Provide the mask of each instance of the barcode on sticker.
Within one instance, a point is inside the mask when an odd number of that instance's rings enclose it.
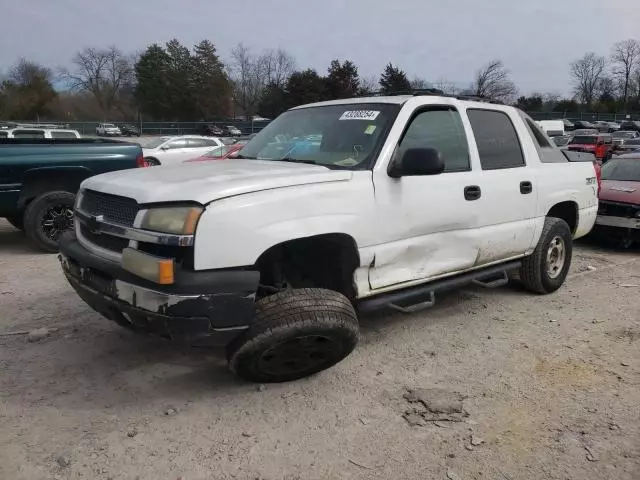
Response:
[[[345,111],[338,120],[365,120],[372,121],[376,119],[380,113],[380,111],[364,110],[358,110],[354,111]]]

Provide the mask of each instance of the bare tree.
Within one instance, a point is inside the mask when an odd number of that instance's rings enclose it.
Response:
[[[281,48],[276,50],[268,50],[258,58],[257,62],[261,65],[262,72],[266,83],[283,89],[288,79],[295,70],[296,64],[294,57]]]
[[[429,85],[427,81],[417,76],[414,76],[412,80],[410,81],[412,89],[417,90],[429,88]]]
[[[363,94],[372,94],[378,91],[379,87],[378,78],[372,75],[366,77],[360,77],[360,89]]]
[[[51,83],[53,79],[52,71],[49,68],[39,65],[24,58],[20,58],[16,64],[9,69],[7,77],[8,81],[24,87],[31,87],[36,82],[45,81]]]
[[[134,71],[130,59],[114,46],[105,49],[87,48],[76,54],[72,61],[74,69],[70,71],[65,69],[61,73],[61,77],[68,82],[71,89],[92,94],[104,114],[109,114],[116,104],[121,91],[132,84],[134,80]]]
[[[576,97],[588,106],[592,104],[596,95],[599,82],[604,72],[606,64],[606,59],[591,52],[586,54],[581,58],[573,62],[570,67],[570,73],[573,78],[574,90]]]
[[[232,60],[229,66],[229,75],[232,80],[234,87],[234,101],[241,107],[246,118],[249,118],[256,113],[258,103],[266,82],[266,72],[264,61],[254,56],[248,47],[241,43],[232,50],[231,55]]]
[[[495,60],[488,63],[477,72],[472,88],[475,95],[493,100],[505,102],[512,100],[517,93],[517,87],[511,79],[509,72],[500,60]]]
[[[621,87],[623,101],[626,105],[629,96],[629,92],[633,73],[636,66],[640,65],[640,44],[637,40],[629,39],[615,44],[611,55],[611,60],[613,67],[613,74],[618,80]]]
[[[640,66],[638,66],[634,71],[632,75],[632,79],[633,85],[635,88],[635,95],[639,100],[640,98]]]
[[[610,101],[615,99],[616,90],[616,83],[612,77],[607,75],[602,75],[599,79],[597,83],[596,89],[596,93],[600,101]]]
[[[459,94],[460,90],[455,83],[450,81],[443,77],[439,78],[434,84],[435,88],[443,91],[445,95],[454,95]]]

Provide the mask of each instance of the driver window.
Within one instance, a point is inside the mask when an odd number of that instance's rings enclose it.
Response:
[[[453,107],[443,107],[433,110],[424,111],[415,116],[407,130],[398,147],[398,155],[408,148],[432,148],[439,151],[445,164],[445,172],[470,171],[470,161],[468,145],[460,115]]]

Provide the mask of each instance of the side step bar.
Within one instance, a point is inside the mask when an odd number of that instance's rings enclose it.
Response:
[[[522,262],[518,260],[502,264],[444,279],[408,288],[403,290],[381,294],[367,298],[358,303],[358,311],[365,313],[387,307],[403,313],[413,313],[431,307],[435,304],[435,293],[439,291],[448,290],[468,284],[474,284],[489,288],[497,288],[508,283],[508,271],[518,269]]]

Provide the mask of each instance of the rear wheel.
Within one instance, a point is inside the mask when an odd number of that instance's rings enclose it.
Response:
[[[75,199],[75,195],[71,193],[63,191],[55,191],[43,194],[32,201],[27,208],[24,218],[24,222],[25,232],[27,236],[36,247],[46,252],[54,253],[58,251],[58,242],[63,232],[73,229],[73,207]]]
[[[564,283],[571,264],[572,254],[572,236],[570,228],[564,220],[553,217],[547,217],[544,226],[538,245],[531,256],[525,258],[520,269],[520,278],[525,287],[534,293],[545,294],[554,292]]]
[[[254,322],[246,332],[228,346],[227,353],[230,369],[239,376],[251,381],[262,382],[280,382],[291,381],[311,375],[335,365],[351,353],[357,344],[359,333],[359,327],[357,317],[351,302],[342,294],[330,290],[311,288],[286,290],[256,301],[256,314]]]

